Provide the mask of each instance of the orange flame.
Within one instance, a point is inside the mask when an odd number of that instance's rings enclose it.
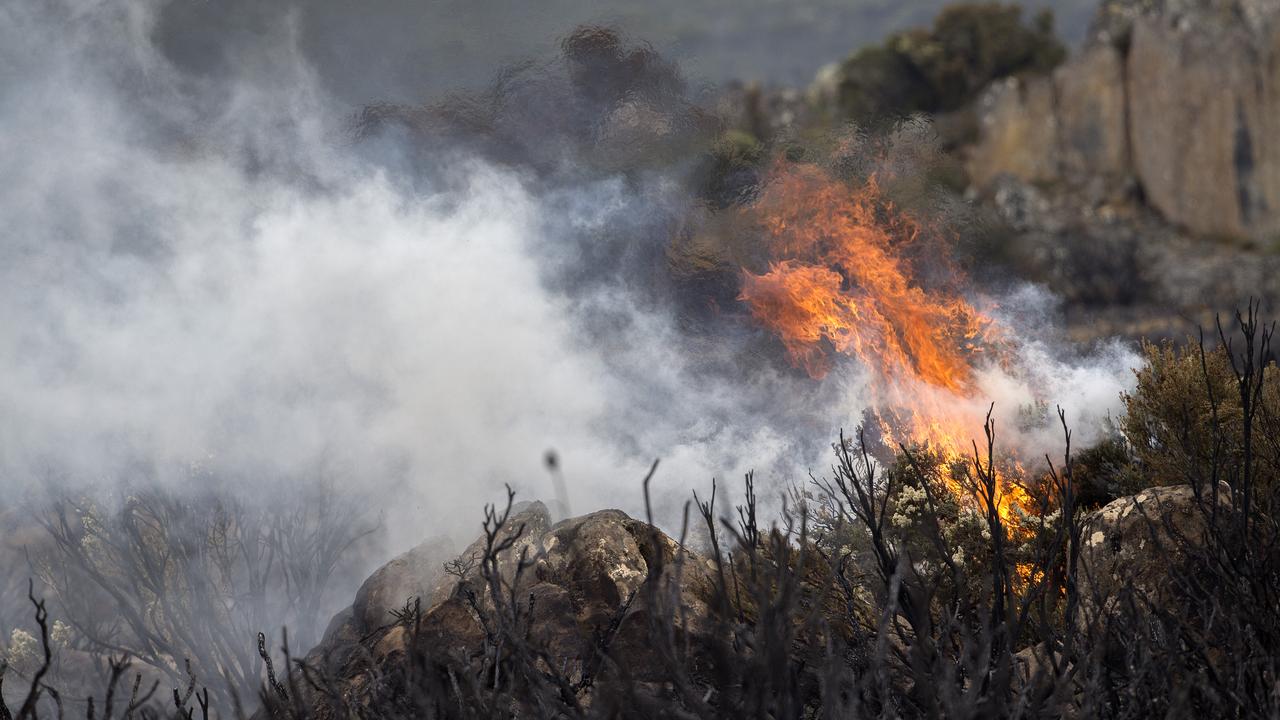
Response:
[[[955,292],[944,290],[928,292],[918,282],[910,255],[920,234],[919,224],[882,197],[876,178],[853,191],[813,166],[799,166],[786,171],[769,184],[750,209],[764,230],[771,257],[768,271],[758,275],[745,270],[740,298],[747,303],[755,319],[778,334],[792,360],[816,378],[824,377],[832,365],[823,341],[838,353],[856,356],[888,377],[908,377],[961,394],[972,385],[972,355],[980,349],[975,342],[992,323]]]
[[[854,356],[872,374],[869,384],[886,438],[893,444],[928,445],[951,461],[971,453],[970,439],[982,424],[985,405],[976,395],[975,378],[979,361],[996,346],[1003,329],[959,292],[963,277],[943,249],[928,244],[921,223],[886,198],[875,175],[854,188],[813,165],[779,165],[755,201],[741,212],[763,233],[768,269],[758,274],[744,268],[740,296],[755,320],[778,336],[791,362],[817,380],[827,376],[839,356]],[[1013,521],[1013,505],[1029,500],[1021,489],[1005,481],[998,504],[1001,516]],[[942,281],[925,282],[926,269],[944,269]]]

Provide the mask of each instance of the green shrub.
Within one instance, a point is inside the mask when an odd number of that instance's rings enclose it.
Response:
[[[1105,438],[1097,444],[1079,451],[1074,457],[1073,478],[1076,484],[1077,502],[1082,508],[1097,508],[1123,496],[1133,495],[1152,484],[1137,466],[1129,447],[1122,436],[1117,433]]]
[[[842,118],[867,125],[920,112],[936,113],[957,110],[971,101],[990,81],[1015,74],[1047,72],[1066,57],[1066,49],[1054,35],[1052,10],[1040,12],[1029,25],[1024,24],[1020,6],[996,3],[956,4],[941,11],[931,30],[917,29],[893,34],[882,44],[860,50],[843,63],[840,74],[838,111]]]
[[[1178,484],[1215,479],[1230,482],[1229,474],[1242,468],[1244,419],[1240,392],[1228,353],[1220,347],[1202,351],[1194,340],[1180,346],[1167,342],[1160,344],[1144,343],[1145,366],[1137,371],[1136,389],[1123,397],[1126,410],[1121,427],[1148,486]],[[1262,453],[1256,447],[1254,466],[1265,483],[1275,475],[1274,455],[1265,442],[1273,434],[1267,431],[1280,416],[1280,380],[1273,362],[1266,366],[1257,417],[1261,435]],[[1216,478],[1211,478],[1213,467],[1219,468]]]

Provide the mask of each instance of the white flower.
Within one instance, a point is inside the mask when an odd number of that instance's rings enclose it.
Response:
[[[41,656],[41,652],[38,640],[25,630],[14,628],[11,633],[7,655],[8,664],[20,671],[29,671],[35,669]]]
[[[900,495],[902,502],[907,503],[918,503],[926,500],[926,495],[923,489],[908,485],[901,488]]]
[[[58,619],[53,625],[50,633],[51,641],[55,646],[64,648],[70,646],[73,631],[71,627]]]

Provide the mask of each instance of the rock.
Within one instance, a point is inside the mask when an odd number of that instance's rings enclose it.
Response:
[[[362,624],[358,624],[355,619],[354,606],[349,606],[334,615],[327,626],[321,640],[321,644],[334,644],[354,642],[359,639],[359,630]]]
[[[990,180],[990,192],[988,201],[1001,217],[1012,229],[1020,231],[1037,230],[1056,230],[1057,219],[1053,213],[1049,199],[1037,188],[1010,174],[1003,173]]]
[[[973,194],[1009,234],[995,239],[998,255],[1021,276],[1044,284],[1063,301],[1073,339],[1086,342],[1116,337],[1181,340],[1196,333],[1197,326],[1212,327],[1215,317],[1210,308],[1229,308],[1251,295],[1269,303],[1280,301],[1280,256],[1267,247],[1242,243],[1208,242],[1168,223],[1162,216],[1131,197],[1108,198],[1093,187],[1036,186],[1005,173],[992,180],[987,190]]]
[[[1227,18],[1254,33],[1263,33],[1275,22],[1277,6],[1276,0],[1103,0],[1094,16],[1088,35],[1089,44],[1110,44],[1120,47],[1126,46],[1131,39],[1133,27],[1143,18],[1158,17],[1171,27],[1190,28],[1198,24],[1213,23]]]
[[[1164,17],[1141,16],[1133,22],[1127,68],[1134,170],[1141,180],[1148,202],[1170,220],[1202,235],[1264,238],[1280,230],[1280,145],[1273,140],[1280,135],[1280,36],[1273,31],[1258,36],[1242,24],[1225,25],[1206,17],[1185,27]]]
[[[1129,172],[1129,148],[1127,110],[1124,80],[1124,58],[1114,46],[1091,46],[1055,71],[1053,79],[1056,94],[1057,124],[1056,150],[1062,173],[1068,176],[1099,175],[1121,183]]]
[[[1057,138],[1057,121],[1053,83],[1050,77],[1038,77],[1033,79],[1011,78],[994,83],[978,100],[980,140],[969,152],[968,167],[971,180],[980,187],[988,187],[1001,175],[1011,175],[1028,182],[1050,182],[1059,177],[1056,152]]]
[[[444,573],[443,564],[454,557],[455,549],[447,538],[437,536],[429,539],[392,560],[369,577],[357,592],[350,612],[357,632],[361,633],[396,622],[390,611],[403,607],[415,598],[429,596]]]
[[[465,569],[467,579],[478,575],[477,559],[483,548],[483,539],[478,539],[459,555],[450,539],[438,536],[424,542],[378,569],[365,582],[357,592],[352,609],[356,629],[361,635],[397,622],[391,611],[403,609],[417,600],[423,609],[438,605],[456,591],[458,577],[446,572],[445,564],[456,560],[452,572],[458,573]],[[551,523],[549,511],[542,502],[524,502],[513,507],[509,528],[524,527],[524,533],[513,550],[513,555],[532,545]]]
[[[1079,586],[1081,601],[1081,622],[1090,623],[1111,612],[1111,608],[1121,601],[1122,592],[1132,589],[1140,598],[1151,601],[1169,612],[1178,612],[1181,604],[1171,571],[1185,568],[1189,559],[1187,549],[1197,546],[1207,526],[1203,509],[1189,485],[1148,488],[1134,496],[1117,499],[1105,506],[1088,519],[1083,526]],[[1228,487],[1221,487],[1219,500],[1225,506],[1230,496]],[[1207,507],[1212,501],[1207,495],[1203,500]]]
[[[499,571],[511,594],[501,594],[503,604],[513,598],[518,603],[521,632],[551,666],[580,674],[597,661],[600,638],[610,637],[610,656],[623,659],[630,678],[641,685],[659,682],[660,658],[655,657],[648,619],[653,612],[680,611],[688,620],[683,629],[697,650],[699,637],[707,638],[712,565],[657,530],[616,510],[605,510],[551,525],[545,508],[538,502],[513,515],[504,536],[515,540],[510,550],[499,557]],[[505,621],[488,593],[479,562],[484,546],[483,535],[451,563],[451,573],[440,575],[424,563],[411,561],[430,554],[421,546],[393,561],[372,576],[366,586],[435,587],[424,595],[419,618],[375,627],[352,642],[341,614],[309,659],[326,658],[339,695],[352,704],[374,711],[393,706],[404,692],[395,685],[393,669],[425,658],[430,673],[482,673],[498,649],[491,644],[494,625]],[[654,563],[661,563],[662,573],[655,576],[664,589],[658,607],[643,587],[654,571]],[[317,716],[329,717],[324,698],[311,698],[321,706]],[[353,648],[339,653],[332,644],[345,642]]]
[[[1053,659],[1049,654],[1054,651],[1043,641],[1035,645],[1024,648],[1014,654],[1014,669],[1021,683],[1025,685],[1038,681],[1042,681],[1053,673]],[[1059,662],[1066,663],[1060,657]]]
[[[614,642],[621,655],[641,661],[632,670],[640,680],[649,679],[644,670],[657,662],[649,658],[648,626],[642,620],[652,609],[640,592],[654,562],[660,562],[668,575],[680,550],[675,541],[617,510],[606,510],[557,524],[543,540],[544,554],[534,569],[539,584],[565,590],[575,609],[572,623],[561,626],[559,634],[561,644],[572,638],[588,639],[596,629],[606,627],[615,620],[620,608],[627,607]],[[708,614],[706,603],[711,591],[709,561],[685,550],[682,579],[677,585],[679,605],[691,620],[690,632],[698,635]]]
[[[1156,218],[1130,213],[1119,221],[1124,210],[1060,188],[1048,193],[1007,173],[995,177],[982,199],[1016,235],[1007,253],[1023,274],[1043,282],[1058,296],[1075,308],[1123,306],[1165,295],[1164,278],[1152,269],[1155,259],[1168,250],[1170,231]]]
[[[646,579],[647,554],[655,551],[640,544],[649,540],[636,535],[644,532],[644,525],[615,510],[605,510],[557,525],[544,538],[542,544],[543,554],[535,568],[540,580],[562,586],[575,586],[606,604],[617,605],[629,598]]]
[[[1007,173],[1027,182],[1081,185],[1099,178],[1108,184],[1094,194],[1105,197],[1122,187],[1129,170],[1129,157],[1123,60],[1115,48],[1094,46],[1061,66],[1050,76],[1013,77],[993,84],[978,100],[980,141],[970,150],[968,164],[971,179],[978,187],[988,187],[998,177]]]
[[[1016,78],[992,85],[979,103],[981,136],[968,161],[972,181],[984,189],[1000,174],[1011,174],[1027,182],[1060,184],[1078,188],[1093,183],[1092,200],[1110,199],[1125,191],[1132,176],[1140,184],[1146,202],[1170,222],[1198,235],[1270,241],[1280,232],[1280,142],[1280,60],[1280,3],[1275,0],[1112,0],[1100,8],[1090,43],[1075,57],[1055,70],[1052,79]]]
[[[537,556],[541,547],[540,540],[551,525],[550,513],[542,502],[519,503],[513,507],[503,532],[496,542],[512,541],[511,547],[499,560],[498,570],[504,581],[513,582],[521,557],[531,559]],[[482,584],[480,562],[485,546],[485,539],[482,535],[451,561],[449,573],[439,578],[430,592],[421,599],[423,612],[449,599],[464,595],[468,590],[479,592]]]

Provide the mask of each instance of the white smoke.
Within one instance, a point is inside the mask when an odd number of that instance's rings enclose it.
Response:
[[[987,366],[977,374],[977,396],[996,406],[992,416],[997,418],[1005,440],[1026,460],[1036,464],[1030,469],[1044,470],[1043,459],[1048,454],[1056,464],[1061,461],[1064,446],[1063,429],[1056,414],[1059,409],[1072,434],[1072,449],[1077,451],[1095,444],[1117,430],[1115,422],[1123,412],[1121,394],[1132,390],[1137,382],[1133,370],[1141,365],[1141,359],[1132,344],[1116,339],[1096,343],[1089,347],[1073,347],[1062,339],[1053,324],[1056,299],[1039,287],[1023,285],[1005,294],[993,316],[1015,335],[1009,360],[1004,366]]]
[[[776,490],[823,466],[836,431],[860,421],[864,395],[857,372],[836,372],[822,385],[764,363],[745,364],[715,338],[689,339],[671,315],[605,283],[582,295],[547,289],[546,274],[576,248],[560,244],[559,232],[624,223],[652,201],[613,177],[544,194],[524,174],[460,154],[440,158],[438,175],[409,181],[365,160],[340,131],[349,109],[328,98],[293,44],[289,22],[267,29],[276,40],[230,56],[231,76],[201,76],[176,69],[152,43],[157,2],[40,0],[0,6],[0,226],[0,486],[11,492],[55,478],[74,483],[148,481],[182,487],[197,466],[235,487],[288,491],[289,483],[321,474],[367,496],[371,507],[389,512],[401,546],[442,531],[471,535],[480,507],[509,482],[525,497],[549,497],[552,487],[539,465],[548,447],[560,452],[576,513],[611,506],[641,510],[639,480],[655,456],[664,459],[657,486],[673,496],[756,467],[767,470],[766,486]],[[1065,365],[1043,346],[1026,346],[1036,377],[984,376],[982,385],[1005,411],[1032,397],[1065,404],[1076,427],[1088,427],[1116,408],[1133,358],[1118,352]],[[582,331],[588,321],[608,323],[608,333]]]
[[[609,223],[611,213],[632,212],[623,198],[582,204],[566,218],[563,202],[539,202],[517,173],[463,158],[451,164],[445,189],[411,187],[360,159],[337,130],[345,112],[325,98],[288,44],[287,25],[271,55],[240,58],[243,71],[229,81],[190,77],[175,70],[151,44],[154,3],[55,3],[6,5],[0,12],[0,61],[5,69],[0,118],[0,172],[10,181],[0,198],[0,307],[0,477],[8,490],[48,480],[183,483],[193,478],[192,465],[241,487],[280,485],[320,474],[367,493],[371,506],[389,505],[411,534],[473,528],[483,503],[509,482],[527,497],[551,494],[539,464],[546,448],[560,451],[577,511],[608,505],[640,506],[639,480],[652,457],[663,456],[669,483],[705,483],[712,475],[735,474],[778,455],[784,440],[770,427],[735,430],[718,420],[741,405],[742,386],[711,382],[690,388],[670,318],[632,308],[623,293],[576,300],[606,306],[625,321],[608,347],[589,346],[575,327],[568,299],[544,289],[534,251],[548,258],[557,227]],[[599,189],[582,189],[583,199],[606,200]]]

